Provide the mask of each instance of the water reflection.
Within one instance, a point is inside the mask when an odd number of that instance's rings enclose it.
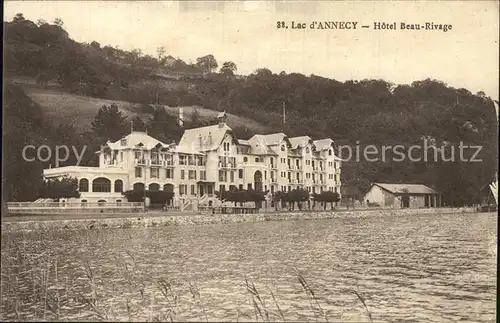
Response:
[[[306,221],[296,221],[106,230],[67,231],[2,235],[2,283],[0,320],[62,319],[67,320],[148,320],[245,321],[266,320],[296,320],[323,321],[325,316],[330,321],[369,321],[368,312],[375,321],[493,321],[495,317],[496,295],[496,216],[489,214],[461,214]],[[314,295],[309,294],[299,280],[296,268],[302,274]],[[246,288],[245,279],[256,288],[260,301]],[[366,309],[354,291],[366,300]]]

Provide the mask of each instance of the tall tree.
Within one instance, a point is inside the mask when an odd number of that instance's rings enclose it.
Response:
[[[92,124],[92,128],[95,134],[99,137],[105,140],[109,140],[114,141],[119,140],[126,133],[128,129],[128,125],[126,121],[127,117],[122,114],[119,110],[117,105],[113,103],[109,106],[104,105],[98,112]]]
[[[220,73],[226,76],[234,76],[234,74],[237,70],[237,67],[235,63],[230,61],[226,62],[224,62],[220,70]]]
[[[200,68],[204,70],[206,72],[213,72],[218,66],[217,62],[215,58],[211,53],[210,55],[206,55],[198,58],[197,59],[196,65]]]

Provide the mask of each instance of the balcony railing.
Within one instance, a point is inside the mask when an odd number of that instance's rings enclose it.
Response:
[[[135,159],[135,165],[146,165],[146,159]]]
[[[150,159],[151,166],[163,166],[163,161],[158,159],[152,159],[151,161]]]
[[[219,162],[219,168],[235,169],[236,169],[236,164],[230,163],[223,163]]]

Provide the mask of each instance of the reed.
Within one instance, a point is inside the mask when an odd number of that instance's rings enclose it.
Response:
[[[107,236],[97,229],[83,233],[59,232],[39,232],[2,237],[2,244],[0,298],[0,321],[45,320],[145,321],[154,322],[184,320],[188,317],[207,322],[214,319],[209,314],[216,310],[209,305],[210,301],[194,281],[177,281],[167,278],[146,278],[141,269],[141,258],[131,250],[125,250],[115,258],[117,271],[112,273],[113,280],[126,286],[122,295],[103,289],[104,275],[110,271],[103,267],[98,257],[90,257],[86,252],[77,257],[71,271],[67,271],[68,264],[57,258],[57,251],[52,249],[49,242],[53,239],[61,239],[61,235],[68,239],[80,239],[95,244],[106,239],[107,245],[118,245],[124,242],[111,235]],[[250,319],[264,322],[297,320],[297,316],[291,317],[290,309],[280,307],[280,295],[276,290],[245,277],[243,288],[237,294],[235,314],[232,319],[237,321]],[[328,322],[328,318],[324,308],[323,297],[311,284],[304,273],[295,268],[295,278],[307,299],[306,313],[312,320]],[[362,304],[371,323],[372,317],[364,297],[357,291],[353,292]]]

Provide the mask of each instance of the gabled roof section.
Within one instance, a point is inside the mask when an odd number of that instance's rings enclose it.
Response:
[[[268,145],[266,140],[262,137],[266,137],[262,135],[254,135],[253,137],[248,140],[250,147],[246,153],[248,154],[259,155],[277,155],[277,153]]]
[[[106,146],[107,145],[110,149],[117,150],[133,149],[137,148],[150,150],[154,148],[170,148],[171,146],[160,141],[150,136],[146,132],[133,131],[133,132],[121,139],[115,142],[107,142]]]
[[[274,146],[279,144],[284,140],[286,140],[289,145],[291,143],[290,142],[287,136],[283,133],[273,133],[275,134],[259,135],[255,135],[250,139],[256,138],[262,142],[264,144],[268,146]]]
[[[289,138],[289,140],[291,144],[291,148],[293,149],[305,147],[306,145],[310,143],[314,145],[314,143],[312,139],[308,136],[302,136],[298,137],[295,137]]]
[[[381,188],[394,194],[439,194],[439,192],[423,184],[399,184],[379,183],[373,183],[372,187],[375,185],[381,187]]]
[[[209,151],[217,149],[220,145],[225,136],[228,132],[232,133],[232,129],[225,124],[220,125],[214,125],[203,127],[185,130],[183,135],[178,145],[185,148],[190,147],[190,150],[203,151]]]
[[[324,138],[326,139],[322,139],[313,141],[315,147],[317,151],[320,151],[328,149],[334,144],[333,140],[329,138]]]

